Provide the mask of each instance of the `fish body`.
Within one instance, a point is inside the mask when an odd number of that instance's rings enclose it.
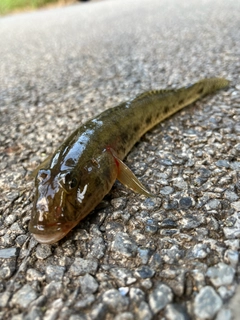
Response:
[[[175,90],[157,90],[144,93],[129,101],[107,110],[87,122],[72,133],[55,152],[51,158],[40,165],[35,181],[36,191],[32,214],[28,229],[40,243],[54,243],[61,239],[89,213],[93,210],[102,199],[110,190],[116,179],[133,190],[148,196],[152,196],[122,161],[141,136],[161,121],[200,98],[227,86],[229,82],[221,77],[202,80],[188,87]]]

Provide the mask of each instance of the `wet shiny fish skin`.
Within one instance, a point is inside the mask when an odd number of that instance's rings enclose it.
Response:
[[[206,95],[228,86],[229,81],[221,78],[212,78],[202,80],[188,87],[175,90],[157,90],[144,93],[129,101],[107,110],[78,128],[63,143],[55,152],[52,157],[43,162],[38,168],[35,180],[36,191],[31,218],[29,225],[29,230],[39,243],[54,243],[61,239],[89,213],[90,213],[110,190],[116,179],[131,189],[147,196],[152,196],[122,161],[141,136],[157,124],[189,104]]]

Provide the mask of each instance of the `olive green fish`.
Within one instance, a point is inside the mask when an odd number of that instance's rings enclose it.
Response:
[[[131,171],[122,161],[129,151],[142,135],[158,123],[198,99],[228,85],[230,81],[219,78],[211,78],[202,80],[188,87],[175,90],[157,90],[144,93],[129,101],[107,110],[87,122],[72,133],[55,152],[52,157],[39,166],[35,181],[36,193],[29,228],[34,237],[41,243],[54,243],[61,239],[89,213],[90,213],[110,190],[116,179],[129,188],[146,196],[152,196]]]

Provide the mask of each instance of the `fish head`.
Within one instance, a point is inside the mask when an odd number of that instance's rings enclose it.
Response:
[[[89,201],[86,201],[86,197],[89,190],[89,183],[80,180],[78,176],[72,171],[62,172],[55,174],[50,170],[40,169],[36,177],[35,182],[36,189],[35,196],[31,218],[29,225],[29,230],[38,242],[50,244],[58,241],[64,237],[88,212],[86,213]]]

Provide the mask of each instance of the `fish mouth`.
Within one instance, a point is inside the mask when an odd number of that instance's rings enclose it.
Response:
[[[54,224],[50,225],[38,225],[40,224],[35,225],[31,224],[31,221],[29,225],[29,230],[32,234],[35,239],[40,243],[45,244],[52,244],[57,242],[67,235],[70,230],[77,224],[75,223],[65,223],[65,225]]]

